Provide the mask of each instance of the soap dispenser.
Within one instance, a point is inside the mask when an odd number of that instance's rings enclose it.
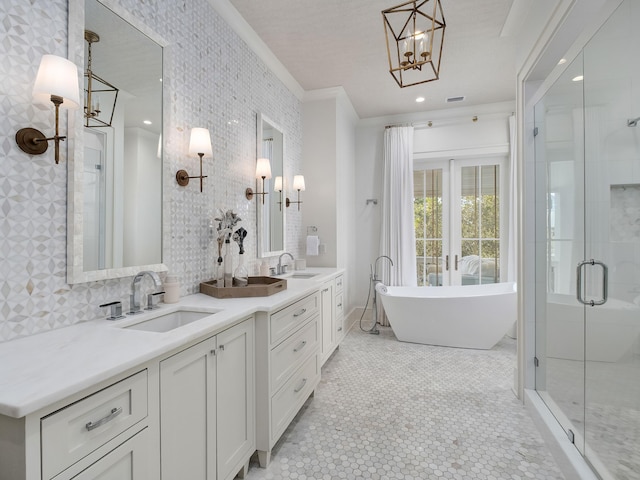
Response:
[[[164,282],[164,303],[168,304],[171,303],[178,303],[180,296],[180,284],[177,276],[173,275],[167,275]]]

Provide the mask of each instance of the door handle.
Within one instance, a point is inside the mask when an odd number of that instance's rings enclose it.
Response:
[[[449,269],[449,255],[446,255],[445,258],[445,270],[448,271]]]
[[[592,306],[596,306],[605,304],[608,298],[608,268],[606,264],[602,262],[591,259],[579,263],[576,270],[576,299],[582,304]],[[602,267],[603,274],[602,289],[602,299],[597,301],[593,300],[585,301],[582,292],[582,273],[584,265],[592,265],[590,266],[598,265]]]
[[[458,269],[458,265],[459,261],[458,263],[459,258],[457,254],[455,256],[455,268],[456,272]]]

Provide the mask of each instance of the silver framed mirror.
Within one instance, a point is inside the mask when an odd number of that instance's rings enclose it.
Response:
[[[258,259],[282,254],[286,247],[286,178],[284,170],[284,155],[285,143],[282,129],[265,115],[257,113],[257,158],[268,158],[271,166],[271,179],[264,179],[264,190],[269,193],[263,196],[264,203],[261,198],[257,198],[257,235]],[[257,191],[262,191],[262,179],[257,181]]]
[[[162,174],[163,103],[163,63],[165,42],[155,33],[111,0],[69,0],[69,57],[78,65],[84,65],[84,106],[69,116],[69,146],[67,224],[67,282],[73,284],[131,276],[142,270],[167,271],[166,265],[162,264],[163,242]],[[92,99],[90,105],[86,104],[88,98]],[[108,91],[113,86],[117,92]]]

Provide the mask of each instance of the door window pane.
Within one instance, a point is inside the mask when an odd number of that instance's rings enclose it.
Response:
[[[419,286],[442,285],[442,169],[429,169],[414,171],[414,225],[416,238],[417,272],[418,277],[417,281]]]
[[[485,165],[483,166],[470,166],[461,168],[461,175],[460,208],[461,254],[464,261],[461,267],[462,284],[472,284],[495,283],[499,281],[500,216],[499,191],[499,165]]]

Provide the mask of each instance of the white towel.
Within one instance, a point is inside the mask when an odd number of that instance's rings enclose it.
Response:
[[[388,292],[387,286],[381,283],[377,283],[375,288],[378,293],[386,295]]]
[[[320,241],[318,236],[309,235],[311,236],[307,236],[306,245],[306,256],[317,256],[319,253],[319,249]]]

